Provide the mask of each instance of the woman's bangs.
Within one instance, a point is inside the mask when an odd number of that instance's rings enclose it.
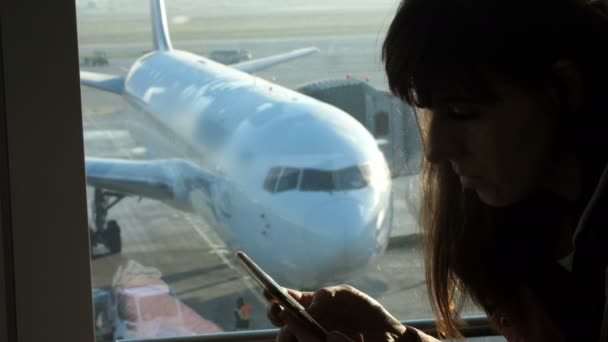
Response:
[[[495,94],[490,86],[487,75],[479,66],[478,62],[471,59],[467,56],[458,56],[453,53],[448,55],[446,51],[435,51],[432,56],[424,56],[411,72],[409,76],[410,82],[406,84],[405,100],[412,105],[422,108],[430,108],[446,103],[435,103],[438,101],[442,102],[446,100],[468,100],[478,103],[490,102],[495,98]]]
[[[400,31],[390,32],[385,43],[384,54],[390,89],[398,96],[413,106],[428,108],[433,107],[437,98],[469,98],[478,101],[489,101],[493,99],[494,93],[488,81],[488,74],[484,68],[491,69],[496,62],[480,50],[480,39],[471,35],[472,27],[468,26],[451,27],[450,22],[430,24],[411,23]],[[469,39],[461,39],[468,34]]]

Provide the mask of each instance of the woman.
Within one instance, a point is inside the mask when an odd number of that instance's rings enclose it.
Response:
[[[425,245],[427,285],[432,307],[437,317],[439,332],[445,337],[458,337],[458,308],[461,301],[469,297],[484,309],[499,332],[512,341],[608,341],[608,316],[604,315],[606,267],[608,263],[608,213],[601,212],[608,207],[608,171],[604,172],[608,156],[605,127],[599,123],[605,113],[608,76],[608,14],[601,4],[585,0],[403,0],[389,29],[383,48],[383,55],[391,91],[414,107],[423,140],[425,156],[422,169],[421,224]],[[331,332],[328,341],[436,341],[432,337],[400,324],[374,300],[347,285],[322,289],[314,293],[291,292]],[[291,315],[272,303],[267,314],[273,323],[282,328],[277,340],[315,341],[306,329]]]

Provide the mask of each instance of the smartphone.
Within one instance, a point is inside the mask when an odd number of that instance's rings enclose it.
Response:
[[[242,251],[236,253],[236,258],[239,263],[256,281],[264,289],[273,297],[276,299],[283,308],[288,310],[310,327],[313,332],[324,340],[327,333],[327,330],[316,321],[313,317],[308,314],[303,306],[289,295],[285,289],[279,285]]]

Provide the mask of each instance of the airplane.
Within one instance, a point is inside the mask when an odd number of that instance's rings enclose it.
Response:
[[[343,281],[360,274],[386,250],[392,225],[393,205],[390,174],[386,160],[369,131],[350,115],[333,106],[255,76],[251,73],[318,51],[312,47],[226,66],[201,56],[172,48],[163,0],[150,0],[154,50],[135,60],[125,77],[81,71],[81,84],[119,95],[133,107],[130,131],[135,140],[145,143],[146,158],[142,160],[85,157],[87,184],[94,188],[92,206],[94,226],[91,230],[92,243],[106,243],[115,253],[121,250],[120,229],[116,221],[107,219],[108,210],[125,196],[137,196],[158,200],[180,210],[197,214],[212,225],[231,251],[243,250],[282,285],[303,288],[314,288],[333,281]]]

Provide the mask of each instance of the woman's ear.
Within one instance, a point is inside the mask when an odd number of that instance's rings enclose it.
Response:
[[[556,105],[567,106],[570,112],[576,112],[582,108],[584,92],[582,76],[576,64],[568,60],[560,60],[555,62],[552,69],[555,76],[555,83],[553,87],[555,91],[555,96],[557,101]]]

